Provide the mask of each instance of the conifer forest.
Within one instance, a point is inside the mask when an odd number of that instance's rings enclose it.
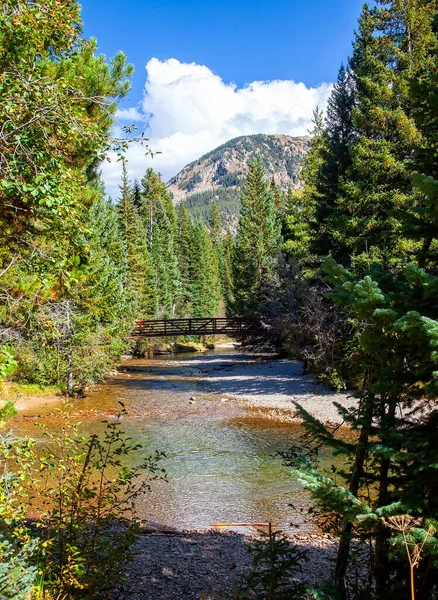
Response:
[[[200,186],[209,173],[194,162],[195,174],[178,197],[158,170],[153,141],[142,132],[142,123],[120,125],[118,118],[131,88],[135,68],[122,51],[107,59],[99,50],[96,39],[85,35],[81,5],[75,0],[5,0],[0,3],[0,599],[38,600],[142,598],[166,599],[435,600],[438,593],[438,0],[376,0],[362,7],[355,31],[347,32],[352,45],[324,106],[316,106],[299,169],[288,157],[289,176],[276,174],[281,152],[271,159],[240,141],[245,166],[230,167],[217,149],[217,179],[203,191]],[[127,592],[129,564],[135,565],[139,533],[146,537],[136,513],[136,502],[173,478],[166,465],[166,440],[135,467],[131,459],[141,446],[124,431],[132,410],[121,400],[115,415],[103,411],[102,433],[73,419],[82,397],[111,377],[128,357],[138,370],[141,361],[180,347],[200,350],[225,340],[187,338],[155,340],[130,337],[136,321],[212,318],[260,318],[265,332],[239,341],[244,352],[302,365],[303,375],[333,394],[337,421],[321,418],[294,395],[295,419],[300,422],[301,442],[291,441],[279,460],[309,498],[311,527],[332,540],[330,561],[316,548],[305,549],[269,525],[253,544],[244,580],[225,591],[148,592],[148,578],[140,595]],[[23,400],[47,393],[63,401],[55,428],[39,414],[39,427],[15,433]],[[130,147],[142,147],[144,170],[133,175]],[[118,168],[119,182],[109,190],[105,180],[105,165]],[[330,473],[319,466],[318,453],[332,457]],[[355,399],[349,404],[336,401],[337,394]],[[165,559],[156,549],[154,561]]]

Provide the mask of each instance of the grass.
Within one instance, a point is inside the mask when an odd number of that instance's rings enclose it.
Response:
[[[55,386],[41,386],[37,384],[23,383],[3,381],[0,385],[0,401],[13,401],[22,396],[31,396],[46,397],[60,394],[59,389]]]

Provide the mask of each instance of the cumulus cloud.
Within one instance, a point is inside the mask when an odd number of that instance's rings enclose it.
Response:
[[[206,66],[193,63],[183,63],[173,58],[161,61],[153,57],[146,65],[147,76],[142,100],[138,106],[120,110],[117,116],[121,122],[135,121],[149,141],[149,147],[154,152],[160,152],[153,157],[145,156],[145,149],[138,143],[132,143],[127,154],[129,175],[139,180],[147,167],[151,166],[162,174],[165,182],[188,163],[221,144],[237,136],[259,133],[273,134],[306,135],[311,127],[311,119],[315,107],[325,108],[332,85],[324,83],[315,88],[308,88],[304,84],[288,80],[256,81],[240,88],[233,83],[226,83]],[[103,176],[110,193],[116,191],[120,178],[120,164],[113,160],[103,166]]]

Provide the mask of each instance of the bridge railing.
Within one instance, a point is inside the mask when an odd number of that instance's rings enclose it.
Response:
[[[266,319],[233,317],[231,318],[186,318],[151,320],[139,320],[135,322],[135,327],[130,337],[132,338],[145,337],[198,336],[218,334],[239,335],[247,335],[260,333],[270,326]]]

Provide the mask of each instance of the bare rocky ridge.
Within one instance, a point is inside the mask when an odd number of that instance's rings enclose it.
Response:
[[[308,150],[310,138],[308,136],[294,137],[277,134],[257,134],[234,138],[186,166],[168,182],[167,186],[176,205],[185,200],[188,210],[195,216],[204,216],[214,197],[225,217],[228,216],[228,221],[233,221],[239,212],[239,197],[240,189],[246,179],[251,159],[258,155],[262,157],[268,178],[273,177],[277,185],[282,189],[290,187],[298,188],[300,184],[299,176],[302,169],[303,158]]]

